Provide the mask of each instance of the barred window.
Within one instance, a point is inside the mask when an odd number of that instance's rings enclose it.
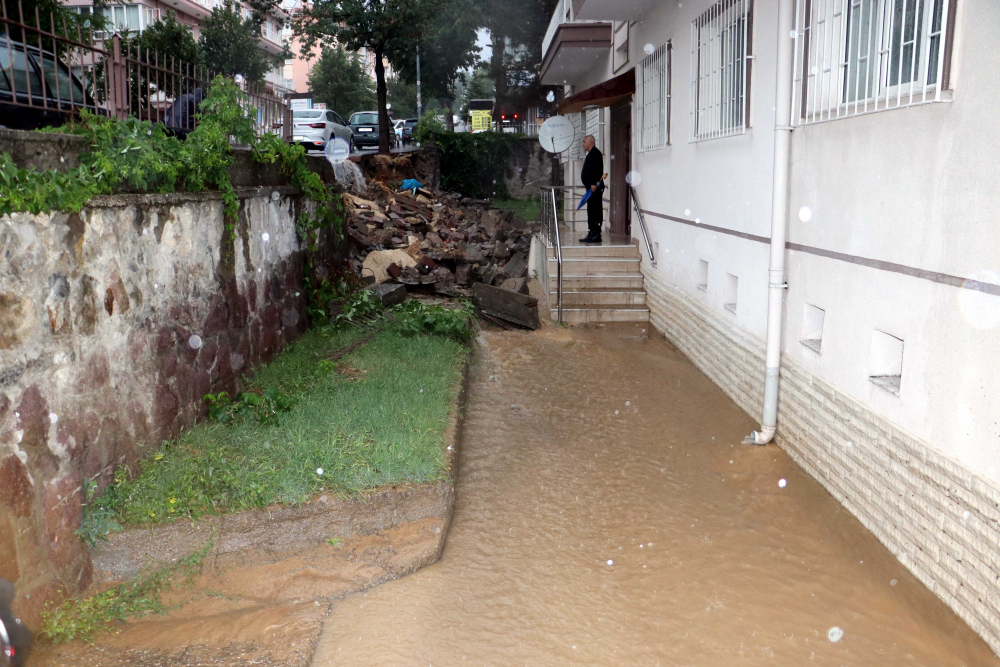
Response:
[[[792,121],[800,125],[942,100],[942,89],[947,88],[950,47],[949,28],[953,23],[954,0],[798,0],[796,27],[796,53],[794,83],[797,106]]]
[[[670,101],[671,49],[669,43],[660,46],[639,62],[636,79],[638,87],[637,94],[636,123],[639,129],[638,152],[663,148],[670,143]]]
[[[691,105],[690,142],[741,134],[746,131],[749,105],[749,91],[751,55],[752,0],[720,0],[691,23]]]

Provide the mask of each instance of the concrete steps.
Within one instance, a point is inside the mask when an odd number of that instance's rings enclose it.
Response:
[[[563,323],[570,324],[621,322],[645,322],[649,320],[638,249],[635,244],[617,243],[605,245],[565,245],[562,250],[563,262]],[[557,262],[554,256],[554,249],[548,248],[548,262],[551,314],[553,319],[558,318],[557,299]]]

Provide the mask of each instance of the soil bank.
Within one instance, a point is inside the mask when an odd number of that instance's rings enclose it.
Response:
[[[410,576],[334,603],[312,663],[315,667],[421,665],[767,665],[771,666],[1000,665],[985,643],[912,575],[842,506],[777,447],[747,447],[739,442],[756,424],[670,344],[639,327],[570,330],[549,326],[535,333],[486,331],[474,362],[460,460],[455,513],[442,560]],[[833,626],[846,633],[838,643],[826,638]]]

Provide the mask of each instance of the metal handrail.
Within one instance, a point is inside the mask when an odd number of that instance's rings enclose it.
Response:
[[[562,293],[563,289],[562,281],[563,259],[561,249],[561,243],[556,196],[556,189],[565,189],[565,186],[547,186],[541,188],[541,197],[543,204],[547,197],[550,201],[551,215],[544,217],[542,229],[547,244],[553,246],[557,267],[557,321],[562,325],[563,317]],[[545,289],[549,289],[546,284]]]
[[[650,260],[650,263],[654,266],[656,266],[656,262],[650,241],[649,242],[648,234],[641,209],[639,206],[635,191],[632,185],[628,185],[629,189],[629,193],[632,201],[633,207],[636,213]]]

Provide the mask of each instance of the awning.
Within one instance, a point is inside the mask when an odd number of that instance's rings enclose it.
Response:
[[[578,112],[588,106],[609,107],[635,93],[636,88],[635,83],[635,72],[633,68],[620,75],[564,99],[559,106],[559,114]]]
[[[601,71],[607,64],[613,42],[612,23],[563,23],[559,25],[548,45],[540,70],[540,82],[544,85],[557,85],[572,84],[594,71]]]

